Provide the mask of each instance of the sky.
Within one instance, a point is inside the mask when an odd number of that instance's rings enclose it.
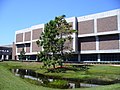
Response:
[[[0,45],[5,45],[12,44],[12,43],[14,40],[15,35],[15,31],[20,30],[26,28],[28,28],[34,25],[46,23],[53,19],[54,19],[55,16],[66,15],[66,19],[67,18],[75,16],[78,17],[86,15],[98,13],[107,11],[116,9],[120,9],[120,0],[0,0]]]

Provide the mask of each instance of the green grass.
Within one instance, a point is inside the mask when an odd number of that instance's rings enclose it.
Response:
[[[94,74],[111,74],[120,75],[120,67],[112,66],[99,65],[97,66],[90,67],[89,73]]]
[[[58,77],[61,78],[72,78],[82,80],[89,79],[93,79],[97,80],[95,79],[106,81],[110,82],[108,81],[113,81],[119,79],[120,79],[120,67],[112,66],[98,65],[96,66],[91,66],[89,70],[87,72],[85,71],[71,71],[69,70],[65,73],[60,73],[62,72],[58,73],[45,73],[45,72],[42,68],[41,70],[39,69],[35,71],[39,73],[40,73],[45,75]]]
[[[0,62],[0,90],[54,90],[51,88],[49,88],[35,85],[30,83],[25,80],[18,77],[11,73],[9,69],[12,68],[23,68],[35,70],[40,73],[43,73],[48,75],[52,75],[69,78],[78,78],[76,79],[83,78],[93,78],[93,77],[109,79],[120,79],[120,67],[110,66],[104,66],[102,65],[98,66],[94,66],[90,67],[90,68],[86,75],[85,72],[77,72],[69,71],[65,73],[45,73],[44,69],[40,69],[41,67],[41,63],[31,62],[14,62],[8,61],[10,62]],[[88,88],[84,88],[72,89],[73,90],[120,90],[120,84],[115,84],[111,85],[103,86]],[[56,90],[58,89],[53,89]]]
[[[2,66],[0,66],[0,90],[53,90],[49,88],[46,88],[32,84],[31,84],[24,80],[20,78],[13,75],[9,70]]]

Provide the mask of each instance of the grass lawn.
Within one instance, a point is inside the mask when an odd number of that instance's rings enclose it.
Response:
[[[75,78],[79,79],[90,78],[94,78],[94,77],[96,78],[113,80],[114,79],[120,79],[120,67],[110,66],[101,65],[95,66],[90,67],[90,68],[87,73],[83,72],[78,72],[78,71],[76,72],[68,71],[65,73],[44,73],[46,72],[42,69],[39,68],[41,68],[41,64],[36,62],[14,62],[11,61],[7,62],[0,62],[0,90],[53,90],[52,88],[49,88],[35,85],[28,82],[27,81],[16,76],[9,71],[10,68],[23,68],[35,70],[37,72],[49,75],[61,76],[61,78]],[[71,89],[74,90],[120,90],[120,84],[112,84],[114,85],[110,85],[95,87],[89,88],[85,88]],[[59,89],[54,89],[54,90],[58,90]],[[67,90],[69,90],[68,88]]]

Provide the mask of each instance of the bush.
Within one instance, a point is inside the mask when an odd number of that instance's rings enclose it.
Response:
[[[72,71],[79,71],[81,70],[75,67],[58,67],[56,68],[52,68],[48,69],[48,72],[56,73],[54,72],[58,73],[60,72],[64,73],[69,70]]]
[[[48,73],[49,72],[55,73],[56,71],[56,73],[63,72],[63,73],[66,72],[66,68],[64,67],[58,67],[56,68],[52,68],[48,69]]]
[[[56,88],[65,89],[69,88],[69,84],[68,81],[62,80],[54,80],[53,82],[49,82],[47,86],[52,88]]]

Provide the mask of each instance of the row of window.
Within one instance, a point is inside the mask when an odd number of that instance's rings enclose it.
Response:
[[[101,54],[100,57],[100,61],[120,61],[120,54]],[[98,55],[96,54],[88,54],[90,55],[85,54],[87,55],[81,55],[80,61],[98,61]],[[78,61],[78,55],[70,55],[70,56],[65,58],[65,61]],[[27,56],[23,59],[28,60],[36,60],[37,56],[35,55],[29,55],[31,56]],[[20,59],[20,58],[19,57],[19,59]]]
[[[100,61],[120,61],[120,54],[100,54]],[[95,55],[81,55],[81,61],[98,61],[98,55],[97,54]]]

